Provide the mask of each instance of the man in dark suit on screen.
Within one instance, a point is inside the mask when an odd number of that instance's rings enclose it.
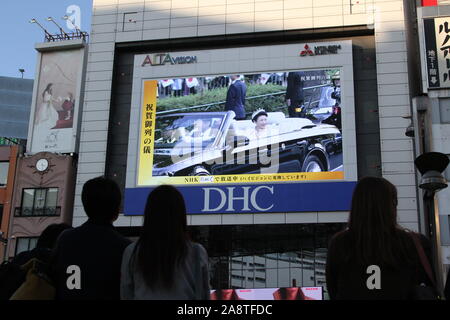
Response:
[[[232,82],[227,92],[225,107],[225,111],[230,111],[228,110],[234,111],[236,115],[235,118],[237,120],[241,120],[245,119],[245,104],[246,90],[246,86],[244,82],[240,80],[240,75],[232,75],[231,78]]]
[[[301,79],[301,72],[289,72],[287,79],[287,86],[285,98],[288,107],[289,117],[302,117],[302,107],[304,99],[303,86],[303,82]]]

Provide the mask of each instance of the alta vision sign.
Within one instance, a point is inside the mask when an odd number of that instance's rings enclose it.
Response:
[[[164,65],[168,63],[173,65],[176,64],[186,64],[197,63],[197,56],[183,56],[173,57],[168,53],[161,53],[159,54],[147,55],[144,60],[142,64],[142,68],[143,67],[147,65],[155,66]]]

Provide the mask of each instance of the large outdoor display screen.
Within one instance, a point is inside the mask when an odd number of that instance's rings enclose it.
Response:
[[[177,52],[139,54],[135,55],[130,116],[130,133],[128,144],[125,208],[126,215],[143,215],[146,200],[152,189],[161,184],[176,185],[185,198],[188,214],[286,213],[347,211],[357,176],[356,143],[352,45],[350,40],[309,44],[304,43]]]
[[[271,73],[235,74],[152,80],[144,80],[140,140],[140,150],[138,170],[138,185],[145,186],[167,183],[179,185],[275,182],[340,179],[344,178],[342,138],[340,69],[279,71]]]

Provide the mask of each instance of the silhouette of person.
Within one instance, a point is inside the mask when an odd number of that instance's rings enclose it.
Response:
[[[183,196],[174,186],[162,185],[157,187],[149,194],[145,208],[144,222],[140,238],[125,249],[123,256],[121,270],[121,298],[125,300],[209,300],[210,296],[208,264],[208,256],[206,251],[200,244],[190,241],[187,232],[186,208]]]
[[[246,118],[245,110],[246,86],[244,82],[240,80],[240,75],[232,75],[231,78],[232,82],[227,92],[225,107],[225,111],[230,111],[228,110],[234,111],[236,115],[235,118],[237,120],[242,120]]]
[[[301,72],[289,72],[287,79],[287,85],[285,99],[288,107],[289,117],[299,117],[304,100],[303,83],[301,79]]]

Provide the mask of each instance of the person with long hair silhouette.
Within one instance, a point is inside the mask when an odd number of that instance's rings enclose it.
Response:
[[[141,235],[137,241],[126,248],[122,262],[121,298],[127,300],[209,300],[210,294],[208,264],[208,257],[205,249],[200,244],[190,241],[187,232],[186,209],[182,194],[174,187],[167,185],[163,185],[155,188],[148,197],[145,209],[144,223],[142,229]]]
[[[327,288],[331,299],[414,299],[417,286],[421,284],[432,285],[435,279],[430,279],[423,266],[418,251],[421,246],[430,262],[430,242],[423,236],[402,228],[397,222],[397,191],[394,185],[385,179],[377,177],[365,177],[358,182],[354,190],[347,229],[334,235],[329,244],[326,269]]]

